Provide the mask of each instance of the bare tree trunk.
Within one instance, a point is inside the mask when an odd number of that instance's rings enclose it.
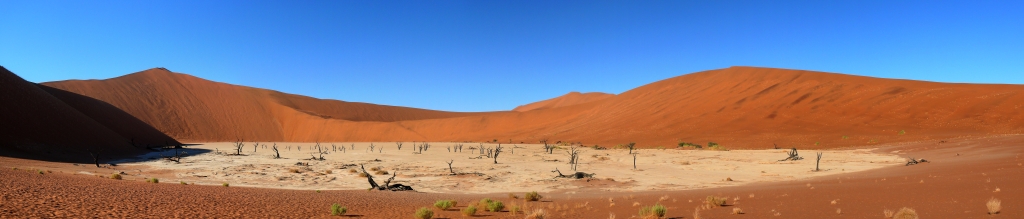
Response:
[[[637,155],[638,154],[634,153],[632,154],[634,159],[633,160],[634,171],[636,168],[636,159]]]
[[[456,175],[457,174],[453,171],[452,164],[455,161],[453,160],[450,161],[445,163],[448,163],[450,171],[452,175]]]
[[[99,162],[100,156],[99,152],[93,152],[92,150],[88,150],[88,151],[93,159],[96,167],[99,168],[100,166]]]
[[[815,171],[820,171],[819,166],[821,158],[823,153],[822,152],[818,152],[817,155],[816,167]]]

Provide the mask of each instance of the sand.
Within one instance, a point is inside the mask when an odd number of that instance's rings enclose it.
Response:
[[[582,104],[607,99],[616,95],[599,92],[590,92],[586,93],[574,92],[570,92],[570,93],[554,98],[518,106],[511,111],[523,112],[535,110],[555,108],[563,107]]]
[[[786,150],[739,150],[723,151],[667,149],[635,149],[637,169],[633,169],[633,158],[626,149],[599,150],[580,148],[578,171],[597,174],[593,178],[582,182],[570,179],[554,179],[556,168],[564,174],[571,174],[566,145],[550,154],[544,153],[542,145],[503,145],[506,151],[500,154],[495,165],[494,159],[481,156],[477,148],[481,144],[464,144],[463,152],[450,152],[446,149],[454,143],[429,143],[432,148],[418,155],[409,142],[404,143],[403,150],[397,151],[394,142],[373,142],[377,150],[368,152],[370,143],[321,143],[330,153],[323,156],[325,161],[310,160],[314,144],[300,143],[266,142],[254,150],[253,143],[247,142],[241,156],[229,155],[235,153],[234,143],[202,143],[187,148],[194,154],[202,150],[214,151],[186,157],[179,163],[159,159],[161,152],[153,152],[138,159],[115,161],[118,165],[114,171],[126,173],[125,177],[140,178],[158,178],[170,183],[182,181],[204,185],[219,185],[225,182],[237,186],[305,190],[352,190],[369,188],[367,180],[350,171],[362,165],[370,172],[376,167],[391,173],[397,173],[395,183],[410,185],[420,192],[455,194],[481,194],[507,191],[522,192],[534,191],[545,192],[586,190],[591,192],[604,191],[620,192],[684,190],[744,185],[759,182],[788,181],[862,171],[903,164],[905,159],[890,153],[873,153],[869,149],[808,151],[799,151],[806,159],[795,161],[777,161],[786,157]],[[272,150],[262,146],[278,145],[283,159],[274,159]],[[822,152],[821,171],[815,171],[815,152]],[[331,145],[356,148],[334,152]],[[375,175],[376,181],[382,181],[392,175]],[[497,144],[484,144],[484,148],[494,148]],[[162,152],[169,157],[173,151]],[[453,161],[452,170],[446,164]]]

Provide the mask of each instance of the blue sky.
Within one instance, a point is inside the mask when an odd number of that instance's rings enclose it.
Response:
[[[554,97],[571,91],[620,93],[645,84],[691,72],[736,66],[757,66],[826,71],[869,76],[949,82],[1024,84],[1024,1],[258,1],[43,1],[0,0],[0,64],[32,82],[72,79],[100,79],[114,77],[154,67],[162,67],[212,80],[322,98],[453,111],[482,111],[507,110],[521,104]]]

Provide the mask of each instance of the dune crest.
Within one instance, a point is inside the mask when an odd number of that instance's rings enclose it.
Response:
[[[519,106],[513,109],[513,111],[524,112],[534,110],[563,107],[568,106],[581,104],[596,101],[603,100],[616,95],[612,94],[595,92],[582,93],[578,92],[570,92],[570,93],[554,98]]]

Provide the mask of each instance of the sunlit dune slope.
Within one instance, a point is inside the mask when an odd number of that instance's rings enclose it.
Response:
[[[541,101],[519,106],[513,109],[513,111],[522,112],[541,109],[556,108],[603,100],[616,95],[598,92],[579,93],[581,92],[570,92],[570,93],[554,98]]]
[[[231,141],[239,138],[260,141],[461,141],[537,142],[541,140],[581,142],[606,146],[636,141],[642,147],[673,147],[681,141],[703,144],[713,141],[729,148],[767,148],[777,144],[782,147],[824,148],[863,145],[899,141],[912,141],[974,135],[1021,133],[1024,121],[1020,108],[1024,104],[1023,85],[956,84],[874,78],[821,72],[749,67],[734,67],[683,75],[652,83],[620,94],[574,104],[546,104],[538,110],[479,113],[455,113],[318,99],[208,81],[182,74],[156,69],[108,80],[51,82],[46,85],[104,100],[132,114],[174,137],[191,141]]]
[[[24,80],[5,68],[0,67],[0,101],[4,106],[0,108],[0,147],[7,156],[26,157],[47,160],[90,161],[89,151],[97,152],[106,157],[136,154],[145,150],[138,146],[153,145],[177,144],[176,141],[115,107],[91,98],[38,85]],[[137,145],[133,146],[128,142],[134,137]]]

